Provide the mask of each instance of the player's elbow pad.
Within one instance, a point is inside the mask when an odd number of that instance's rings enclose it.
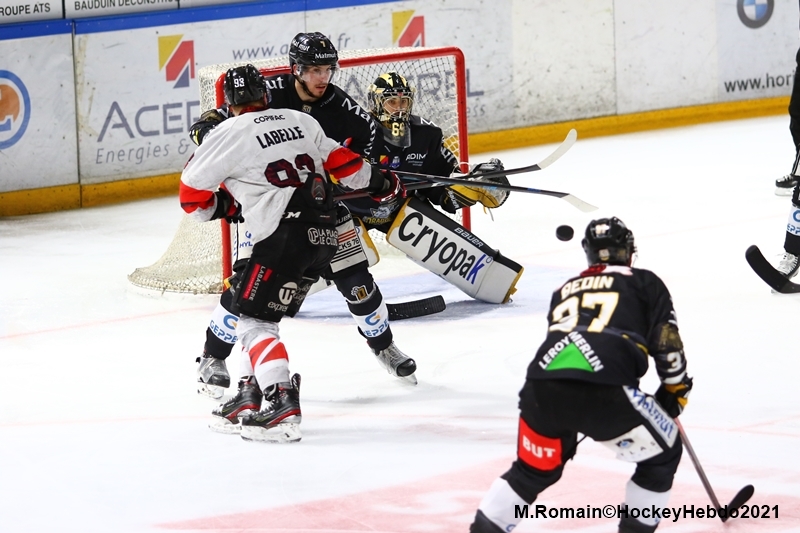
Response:
[[[684,355],[683,344],[677,326],[672,323],[662,323],[657,328],[658,336],[656,348],[653,352],[657,372],[662,382],[666,384],[673,384],[680,383],[686,374],[686,360]]]

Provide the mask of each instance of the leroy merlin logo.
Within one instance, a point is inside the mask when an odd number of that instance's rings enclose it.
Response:
[[[168,36],[159,36],[158,41],[159,63],[159,70],[165,70],[166,78],[166,82],[176,82],[173,88],[185,88],[190,86],[190,79],[195,79],[195,59],[193,41],[182,41],[183,35],[172,35]]]
[[[542,369],[549,371],[567,369],[586,371],[594,373],[603,369],[602,363],[596,355],[590,344],[584,339],[580,333],[573,331],[560,340],[551,348],[546,352],[539,364]]]

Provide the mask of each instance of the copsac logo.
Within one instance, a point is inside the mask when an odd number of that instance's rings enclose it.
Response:
[[[159,70],[165,70],[166,78],[167,82],[176,82],[173,88],[184,88],[189,87],[190,80],[195,78],[195,58],[193,40],[182,41],[183,35],[173,35],[169,36],[160,36],[158,40],[159,62]]]
[[[8,71],[0,70],[0,149],[5,149],[15,144],[23,135],[28,125],[31,111],[30,98],[26,87],[20,78]]]
[[[415,17],[413,9],[408,11],[392,12],[393,42],[396,46],[405,47],[416,47],[425,46],[425,39],[424,16],[419,15]]]
[[[770,19],[774,9],[774,0],[737,0],[737,13],[742,23],[749,28],[755,29],[764,26]]]

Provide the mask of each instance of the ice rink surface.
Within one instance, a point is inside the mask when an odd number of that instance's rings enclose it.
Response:
[[[382,371],[358,333],[338,292],[329,290],[310,297],[299,316],[280,323],[292,371],[302,374],[303,440],[289,445],[250,443],[206,429],[214,402],[195,394],[195,371],[214,297],[148,296],[131,289],[126,275],[157,260],[170,242],[181,215],[176,197],[106,207],[0,219],[0,359],[3,379],[0,395],[0,532],[102,533],[203,532],[365,532],[396,533],[466,532],[480,498],[514,458],[517,421],[516,399],[528,363],[544,336],[550,293],[586,266],[579,239],[589,219],[617,215],[633,230],[640,253],[636,266],[657,272],[672,293],[695,387],[682,421],[720,500],[727,501],[745,484],[754,484],[753,509],[771,518],[739,518],[724,526],[718,519],[690,518],[662,522],[659,532],[800,532],[800,403],[797,399],[800,348],[797,337],[800,296],[776,296],[749,268],[744,259],[746,246],[757,243],[774,264],[781,250],[790,199],[773,195],[773,180],[789,171],[793,155],[786,116],[582,140],[545,171],[511,177],[512,184],[568,192],[600,208],[589,215],[556,198],[516,193],[490,217],[474,209],[474,233],[526,268],[511,304],[496,306],[476,302],[405,258],[387,255],[373,271],[388,301],[396,302],[442,293],[449,308],[439,315],[393,323],[397,345],[417,361],[419,386],[411,387]],[[542,494],[537,504],[578,508],[621,504],[632,465],[615,460],[606,448],[587,440],[567,467],[562,481]],[[616,532],[616,519],[532,519],[523,520],[516,532]],[[709,501],[687,455],[683,456],[669,505],[705,508]],[[530,165],[549,154],[554,145],[474,156],[474,163],[497,155],[508,168]],[[560,243],[554,229],[564,223],[576,228],[576,239]],[[658,383],[652,365],[641,387],[653,393]]]

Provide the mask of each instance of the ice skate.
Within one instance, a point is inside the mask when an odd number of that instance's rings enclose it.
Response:
[[[405,354],[392,342],[386,349],[378,351],[372,350],[380,364],[392,375],[402,379],[407,382],[415,385],[418,383],[414,374],[416,370],[416,365],[414,360],[410,358]]]
[[[300,441],[302,436],[299,427],[302,418],[299,400],[300,374],[293,374],[291,382],[277,383],[267,388],[264,393],[267,404],[261,411],[253,412],[241,419],[241,438],[250,441],[285,443]]]
[[[799,177],[795,175],[791,174],[787,174],[781,178],[777,179],[775,183],[775,194],[779,196],[792,196],[794,188],[798,182]]]
[[[214,357],[204,353],[202,357],[197,358],[196,362],[199,363],[197,372],[198,378],[198,393],[213,399],[221,399],[225,391],[230,385],[230,376],[227,370],[225,361]]]
[[[777,268],[780,273],[788,279],[792,278],[797,275],[799,265],[798,256],[787,252],[785,252],[782,257]]]
[[[209,428],[213,431],[226,434],[236,434],[241,432],[241,418],[260,409],[262,401],[262,394],[254,378],[250,378],[239,382],[239,390],[235,396],[212,411],[213,419],[209,424]]]

